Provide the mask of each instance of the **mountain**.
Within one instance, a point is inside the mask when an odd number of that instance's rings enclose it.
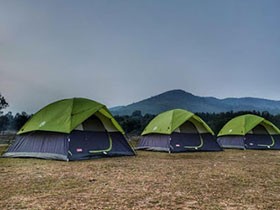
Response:
[[[230,111],[254,111],[252,110],[261,111],[267,111],[273,114],[280,114],[280,101],[269,100],[265,99],[248,97],[240,98],[230,98],[220,99],[213,97],[204,97],[196,96],[190,93],[186,92],[182,90],[171,90],[155,96],[149,98],[126,106],[122,106],[114,107],[110,109],[113,115],[130,115],[136,110],[140,110],[144,114],[148,113],[151,114],[157,114],[164,111],[172,109],[179,108],[185,109],[194,112],[207,112],[211,113],[214,112],[216,113]]]
[[[112,113],[121,109],[125,107],[126,106],[116,106],[111,108],[110,109],[110,110]]]

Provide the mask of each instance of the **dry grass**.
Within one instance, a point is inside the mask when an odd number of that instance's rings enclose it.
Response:
[[[138,152],[138,157],[126,157],[70,162],[33,159],[7,158],[0,158],[0,209],[113,209],[208,209],[215,210],[224,209],[233,210],[280,209],[280,151],[252,151],[228,150],[224,152],[206,153],[173,154],[149,152]]]

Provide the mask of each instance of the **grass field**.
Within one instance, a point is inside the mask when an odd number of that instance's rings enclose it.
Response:
[[[71,162],[56,161],[35,159],[11,158],[0,158],[0,209],[136,209],[211,209],[215,210],[222,209],[235,210],[280,209],[280,151],[256,151],[228,150],[223,152],[207,153],[170,154],[164,153],[157,153],[141,151],[136,157],[123,157]],[[0,147],[3,153],[4,147]]]

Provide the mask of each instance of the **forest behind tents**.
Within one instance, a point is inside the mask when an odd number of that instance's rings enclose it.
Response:
[[[227,101],[232,100],[231,107],[228,111],[210,111],[216,103],[209,104],[209,100],[213,102],[220,100],[212,97],[205,98],[196,96],[181,90],[172,90],[142,101],[126,106],[126,110],[130,111],[121,112],[125,106],[116,107],[110,109],[114,115],[116,120],[118,121],[128,135],[140,135],[143,130],[150,120],[154,118],[159,112],[169,110],[167,109],[183,108],[195,113],[203,119],[213,130],[217,134],[224,124],[231,119],[239,115],[249,113],[258,115],[263,117],[275,124],[276,126],[280,127],[280,102],[271,100],[251,98],[235,99],[223,99]],[[0,93],[0,132],[7,131],[12,131],[16,132],[32,115],[24,112],[14,114],[11,112],[4,113],[3,111],[10,105]],[[240,101],[247,101],[247,105],[244,107]],[[151,111],[149,113],[145,107],[150,107]],[[255,106],[248,106],[251,102]],[[197,103],[200,108],[195,108]],[[202,106],[206,109],[200,109]],[[131,110],[134,106],[135,110]],[[235,109],[232,107],[240,107]],[[185,108],[189,106],[189,109]],[[201,111],[195,111],[197,110],[203,110]],[[262,108],[257,108],[258,106]]]

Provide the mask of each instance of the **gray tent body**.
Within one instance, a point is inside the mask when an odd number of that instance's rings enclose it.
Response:
[[[188,121],[183,124],[174,132],[170,134],[151,134],[143,135],[140,140],[138,144],[137,149],[146,150],[160,151],[171,152],[177,152],[200,151],[221,151],[222,149],[217,142],[214,136],[210,133],[199,133],[193,123]]]
[[[173,133],[169,135],[161,134],[152,134],[145,136],[142,137],[138,145],[137,149],[148,150],[160,151],[173,152],[177,152],[200,151],[221,151],[222,149],[216,141],[214,136],[211,134],[191,134],[177,133]]]
[[[70,160],[79,160],[103,157],[130,155],[135,155],[133,150],[122,133],[118,131],[107,131],[100,120],[96,117],[92,116],[69,134],[63,133],[44,131],[36,131],[23,134],[17,135],[14,144],[11,145],[8,150],[3,156],[6,157],[31,157],[47,159]]]
[[[221,147],[226,148],[248,149],[258,149],[262,150],[267,149],[276,149],[276,150],[280,149],[280,135],[270,135],[262,125],[257,125],[256,127],[251,130],[248,134],[241,136],[243,135],[229,135],[218,137],[217,141]]]

